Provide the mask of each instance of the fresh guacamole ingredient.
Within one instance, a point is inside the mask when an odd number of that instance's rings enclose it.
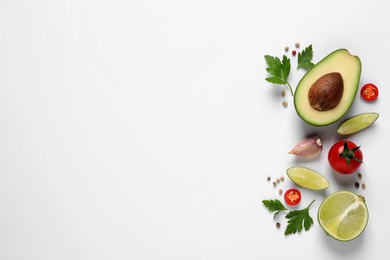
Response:
[[[318,220],[320,225],[326,233],[335,239],[341,241],[349,241],[359,236],[364,230],[368,222],[368,209],[366,205],[364,197],[361,196],[349,191],[338,191],[328,196],[321,204],[318,210]]]
[[[377,86],[371,83],[367,83],[369,84],[365,84],[361,89],[360,93],[362,98],[367,101],[373,101],[377,99],[379,92]]]
[[[311,190],[322,190],[326,189],[330,187],[330,185],[327,179],[321,174],[311,169],[305,167],[295,166],[296,167],[291,167],[286,170],[287,174],[290,179],[295,183],[300,186]]]
[[[278,57],[274,57],[269,55],[264,55],[265,59],[268,66],[265,70],[271,75],[265,79],[267,81],[271,83],[282,85],[286,85],[289,87],[292,97],[294,94],[291,86],[287,80],[290,72],[291,63],[289,57],[288,59],[286,55],[283,55],[283,57],[281,61]]]
[[[313,224],[313,220],[309,214],[309,207],[313,204],[314,200],[309,204],[309,206],[304,209],[300,210],[293,210],[288,212],[285,217],[289,220],[284,234],[287,235],[293,234],[302,231],[303,227],[307,232]],[[275,199],[273,200],[262,200],[263,204],[270,212],[274,212],[274,219],[277,214],[283,211],[289,211],[279,200]],[[280,223],[275,223],[278,228],[280,227]]]
[[[340,49],[333,52],[324,58],[310,69],[302,78],[297,86],[294,95],[294,103],[297,114],[306,122],[311,125],[318,126],[322,126],[329,125],[335,122],[345,115],[354,101],[359,84],[361,72],[361,63],[359,57],[351,55],[346,49]],[[319,107],[322,107],[321,101],[328,102],[322,111],[313,108],[309,98],[309,92],[315,82],[317,82],[315,89],[315,98]],[[327,101],[325,95],[329,89],[337,90],[339,96],[341,92],[340,88],[341,81],[343,82],[343,91],[339,102],[335,102],[338,98],[334,97],[332,102]],[[337,73],[341,76],[341,80],[338,76],[331,76],[331,81],[336,81],[339,83],[327,83],[327,80],[322,79],[320,83],[326,86],[319,86],[318,80],[323,76],[332,73]],[[333,109],[325,110],[334,105],[336,106]]]
[[[285,201],[288,205],[293,206],[297,205],[301,200],[301,194],[299,190],[294,188],[287,190],[284,195],[284,197]]]
[[[262,202],[264,206],[269,210],[267,211],[274,212],[274,217],[273,215],[274,219],[279,213],[283,211],[288,210],[278,199],[273,199],[275,200],[263,200]]]
[[[302,52],[298,53],[298,64],[297,69],[301,68],[306,70],[310,70],[314,65],[312,62],[313,54],[312,45],[307,46]],[[299,48],[298,46],[297,48]]]
[[[313,220],[309,213],[310,206],[312,205],[315,200],[313,200],[305,209],[299,210],[290,211],[286,216],[287,220],[288,219],[288,224],[287,226],[284,235],[288,235],[301,232],[304,227],[305,232],[309,230],[313,224]]]
[[[341,135],[348,135],[356,133],[361,131],[372,125],[378,118],[380,114],[373,112],[369,112],[371,113],[363,113],[352,117],[347,119],[341,123],[337,129],[337,133]]]
[[[314,158],[320,155],[320,154],[322,150],[322,143],[320,139],[317,135],[312,135],[301,140],[297,143],[289,153],[298,156],[306,158]]]
[[[360,147],[351,141],[347,140],[340,140],[333,145],[330,149],[328,155],[328,160],[332,168],[337,172],[343,174],[350,174],[356,172],[363,162],[363,155]]]

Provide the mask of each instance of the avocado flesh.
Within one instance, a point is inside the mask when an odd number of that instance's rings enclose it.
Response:
[[[346,49],[340,49],[333,52],[324,58],[305,74],[299,83],[294,94],[294,106],[299,116],[307,123],[316,126],[323,126],[331,124],[337,121],[344,116],[354,101],[359,86],[361,71],[361,63],[359,57],[351,55]],[[309,102],[308,95],[310,89],[314,83],[321,77],[331,72],[337,72],[341,74],[344,85],[344,90],[341,99],[337,106],[330,110],[326,111],[320,111],[311,107]]]

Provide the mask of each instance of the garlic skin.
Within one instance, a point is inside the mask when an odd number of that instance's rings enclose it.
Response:
[[[321,152],[323,147],[322,148],[322,143],[320,139],[317,135],[314,135],[301,140],[298,144],[295,145],[293,149],[289,152],[289,154],[293,154],[301,157],[308,158],[314,158],[320,155]]]

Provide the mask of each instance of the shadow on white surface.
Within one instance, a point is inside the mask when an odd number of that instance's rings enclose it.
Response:
[[[349,186],[355,182],[356,182],[357,178],[357,174],[356,172],[349,174],[342,174],[338,173],[333,170],[329,169],[332,173],[335,180],[342,186],[346,186],[351,187]]]
[[[359,251],[363,250],[364,246],[366,242],[365,235],[363,232],[361,235],[353,240],[346,242],[342,242],[334,239],[328,235],[326,235],[322,236],[324,241],[323,245],[324,244],[332,251],[336,254],[342,256],[358,255]]]
[[[299,121],[299,126],[301,129],[300,131],[306,135],[317,134],[319,135],[323,144],[332,141],[336,140],[337,136],[336,135],[336,128],[337,124],[334,124],[320,127],[312,126],[308,124],[302,120]]]

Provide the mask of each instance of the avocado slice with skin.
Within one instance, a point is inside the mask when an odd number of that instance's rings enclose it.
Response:
[[[345,115],[351,106],[355,98],[359,86],[361,71],[361,62],[359,57],[352,55],[345,49],[338,49],[324,58],[307,72],[300,81],[294,93],[294,105],[297,113],[307,123],[314,126],[324,126],[329,125],[337,121]]]

